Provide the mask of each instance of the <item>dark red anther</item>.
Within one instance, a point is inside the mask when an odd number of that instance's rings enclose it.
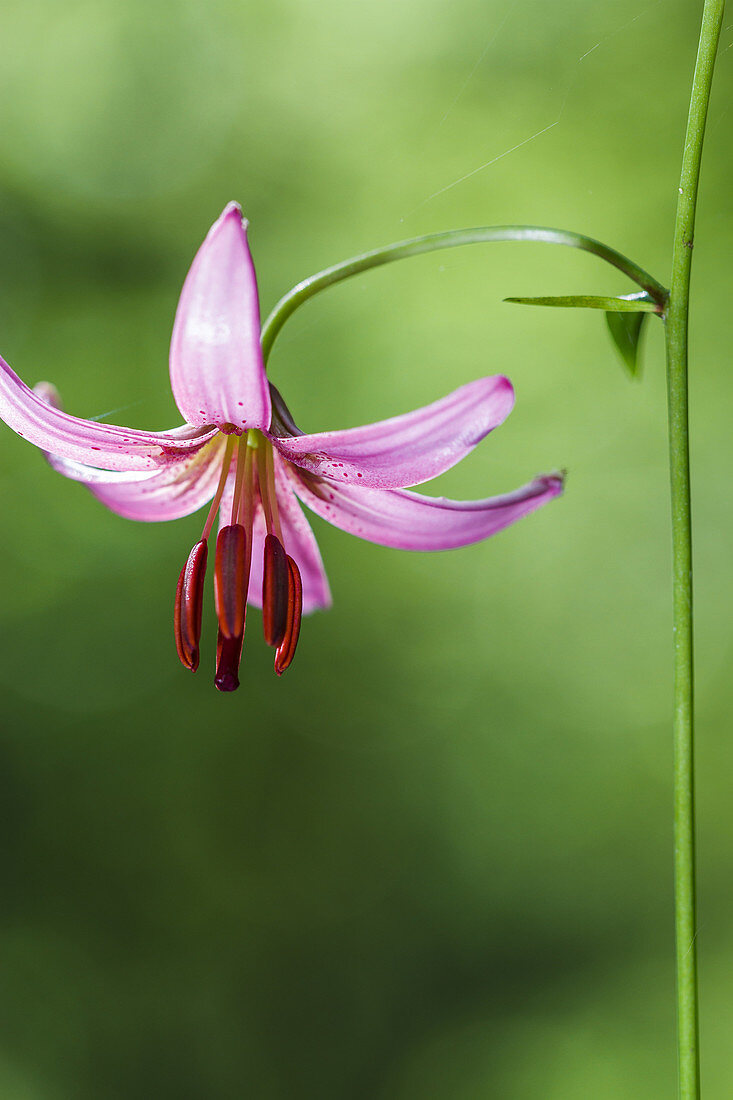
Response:
[[[302,612],[302,583],[299,569],[295,561],[287,555],[288,573],[288,599],[286,627],[283,639],[276,652],[274,668],[279,677],[292,663],[298,641]]]
[[[279,647],[285,634],[288,614],[289,576],[288,559],[281,542],[274,534],[267,534],[264,545],[262,605],[263,609],[263,626],[265,641],[270,646]]]
[[[217,540],[215,563],[215,596],[216,610],[222,635],[226,638],[236,638],[243,635],[248,581],[246,556],[246,535],[243,525],[237,524],[224,527],[220,530]]]
[[[202,620],[203,588],[207,562],[208,547],[206,540],[200,540],[193,548],[179,576],[176,594],[174,617],[174,627],[177,650],[181,662],[192,671],[196,671],[199,663],[199,648]]]
[[[240,683],[238,674],[242,651],[243,633],[235,637],[226,638],[219,629],[217,644],[217,665],[215,677],[215,687],[222,692],[230,692],[236,690]]]

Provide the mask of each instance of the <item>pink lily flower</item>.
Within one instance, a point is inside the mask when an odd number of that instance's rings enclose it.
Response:
[[[297,500],[331,523],[356,536],[389,547],[421,551],[450,549],[482,540],[540,507],[563,491],[560,475],[541,476],[512,493],[470,502],[426,497],[407,490],[450,469],[510,413],[514,398],[510,380],[498,375],[469,382],[437,402],[404,415],[353,429],[304,435],[296,426],[282,398],[266,377],[260,345],[260,318],[256,278],[240,207],[231,202],[207,235],[185,280],[175,319],[170,352],[170,375],[174,399],[186,423],[179,428],[153,433],[76,418],[63,412],[54,389],[44,382],[31,391],[0,358],[0,416],[13,430],[46,452],[50,465],[67,477],[85,484],[104,505],[124,517],[145,522],[178,519],[212,502],[200,537],[180,574],[175,603],[175,634],[180,661],[193,672],[198,666],[208,539],[219,515],[214,574],[215,598],[219,627],[215,684],[223,692],[237,688],[247,604],[262,607],[265,641],[275,648],[275,671],[281,675],[293,660],[302,615],[331,604],[330,592],[317,544]]]

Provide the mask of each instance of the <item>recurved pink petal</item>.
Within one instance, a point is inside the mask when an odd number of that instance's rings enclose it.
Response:
[[[317,609],[324,609],[331,606],[332,600],[329,586],[318,545],[309,523],[294,493],[284,465],[275,453],[275,475],[278,507],[285,551],[298,565],[302,582],[302,613],[307,614]]]
[[[152,522],[177,519],[190,514],[202,507],[213,497],[218,481],[223,450],[223,437],[219,437],[193,455],[179,458],[154,473],[138,472],[103,471],[72,460],[46,455],[51,466],[66,477],[83,483],[107,507],[126,518],[146,522]]]
[[[361,486],[383,489],[411,486],[434,478],[457,463],[481,440],[507,417],[513,406],[514,394],[510,381],[501,375],[480,379],[462,386],[447,396],[427,406],[387,420],[352,429],[274,439],[275,444],[283,456],[312,473],[339,483],[357,483]]]
[[[19,435],[43,450],[62,457],[110,470],[154,470],[177,458],[194,453],[213,437],[215,429],[205,432],[187,425],[165,432],[153,433],[77,418],[64,413],[56,404],[48,399],[52,389],[47,383],[37,393],[28,388],[4,360],[0,357],[0,418]]]
[[[368,541],[404,550],[435,551],[455,548],[485,539],[548,502],[562,492],[563,480],[560,475],[541,476],[516,491],[479,501],[457,501],[444,498],[431,498],[406,490],[382,491],[354,486],[337,486],[293,474],[293,484],[298,497],[320,516],[339,528]]]
[[[231,202],[210,230],[195,258],[184,283],[174,323],[170,353],[170,375],[175,400],[184,418],[194,426],[232,424],[238,429],[268,429],[271,417],[270,395],[261,353],[259,304],[255,272],[247,241],[246,227],[239,205]]]

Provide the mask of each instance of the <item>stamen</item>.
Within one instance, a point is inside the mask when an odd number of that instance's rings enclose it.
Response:
[[[214,684],[218,690],[224,692],[230,692],[236,690],[239,686],[238,670],[241,659],[243,634],[230,638],[226,638],[219,629],[217,645],[217,666]]]
[[[239,524],[223,527],[220,531],[217,539],[215,565],[215,604],[221,632],[226,639],[235,638],[243,634],[244,629],[248,581],[247,540],[244,527]]]
[[[284,637],[288,618],[289,574],[288,559],[282,544],[275,534],[268,533],[265,539],[264,548],[262,601],[264,638],[267,644],[274,647],[279,647]]]
[[[217,611],[220,621],[217,645],[217,666],[214,685],[222,692],[235,691],[239,686],[238,673],[242,652],[247,597],[250,573],[254,500],[255,459],[258,433],[251,431],[239,443],[237,455],[237,469],[232,517],[236,522],[220,531],[219,540],[233,542],[235,560],[228,570],[222,569],[218,575],[222,594],[221,605],[217,593]],[[226,612],[224,594],[226,590],[235,592],[232,601],[237,606]],[[228,589],[224,574],[227,570],[231,578]],[[244,534],[227,534],[222,540],[222,535],[226,532],[240,532]],[[238,632],[226,636],[233,626]],[[242,541],[244,545],[244,551],[242,556]]]
[[[284,637],[276,652],[274,668],[279,677],[292,663],[298,641],[302,612],[302,582],[298,567],[294,559],[288,556],[287,561],[289,574],[288,579],[288,602],[286,627]]]
[[[272,446],[268,441],[262,451],[264,452],[258,462],[260,493],[268,533],[276,534],[280,542],[284,544],[278,509],[274,469],[274,459]]]
[[[183,665],[195,672],[199,663],[199,649],[202,621],[203,588],[207,562],[208,548],[206,540],[202,538],[193,548],[179,576],[176,594],[174,617],[174,629],[178,654]]]
[[[247,433],[243,464],[243,478],[236,495],[237,505],[237,514],[233,521],[243,523],[249,542],[251,541],[254,512],[254,483],[256,479],[256,462],[259,432],[252,430]],[[238,463],[242,460],[241,445],[238,455]]]
[[[207,540],[211,532],[219,507],[229,473],[234,447],[237,437],[233,435],[228,435],[226,441],[222,463],[222,467],[219,482],[210,507],[202,535],[202,541]]]
[[[245,470],[246,460],[243,453],[249,433],[245,433],[237,442],[236,459],[236,468],[234,488],[232,500],[231,521],[232,524],[237,524],[238,520],[238,515],[241,510],[242,489]]]
[[[273,448],[269,441],[253,429],[239,436],[227,432],[228,424],[220,429],[227,437],[223,448],[221,472],[201,538],[192,550],[178,580],[174,619],[176,645],[181,662],[193,672],[198,668],[202,617],[203,589],[208,553],[208,540],[230,475],[236,447],[236,467],[232,492],[231,522],[220,529],[216,546],[214,586],[217,617],[219,621],[215,683],[218,690],[229,693],[239,687],[239,667],[242,653],[258,484],[267,530],[264,545],[263,578],[263,623],[266,642],[275,648],[275,670],[279,676],[291,665],[298,642],[302,611],[302,581],[297,564],[285,551],[278,508]]]

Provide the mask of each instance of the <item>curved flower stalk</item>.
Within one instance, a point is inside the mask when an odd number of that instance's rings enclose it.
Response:
[[[219,628],[215,684],[223,692],[237,688],[247,605],[262,606],[265,640],[275,648],[275,671],[281,675],[293,660],[302,614],[331,605],[330,591],[315,539],[298,501],[341,529],[375,543],[409,550],[443,550],[484,539],[548,502],[562,491],[561,475],[540,476],[513,493],[467,502],[422,496],[408,489],[451,468],[509,415],[515,399],[510,381],[499,375],[472,381],[432,404],[398,417],[352,429],[304,435],[297,427],[279,392],[267,381],[262,358],[257,284],[240,207],[231,202],[207,235],[186,278],[174,322],[170,358],[171,390],[186,424],[169,431],[151,433],[74,418],[62,412],[56,391],[46,382],[30,390],[0,358],[0,415],[12,429],[46,452],[50,465],[67,477],[84,483],[103,504],[124,517],[147,522],[180,518],[211,502],[202,533],[180,575],[175,602],[175,631],[179,658],[192,672],[198,667],[208,540],[219,516],[213,580]]]

